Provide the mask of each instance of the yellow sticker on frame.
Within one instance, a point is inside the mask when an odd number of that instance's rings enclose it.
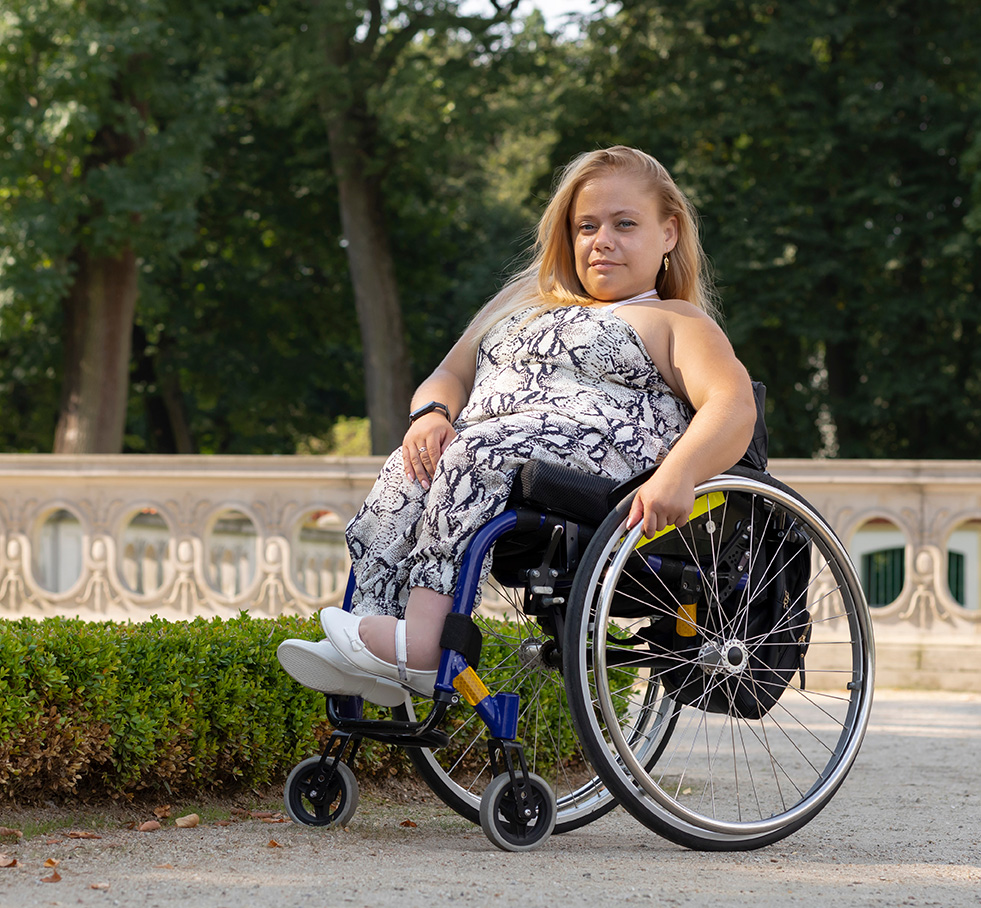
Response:
[[[689,522],[707,513],[714,508],[720,507],[725,501],[725,493],[717,491],[697,497],[694,507],[689,517]],[[642,536],[634,548],[639,549],[652,542],[677,529],[676,525],[670,525],[655,533],[653,537]]]

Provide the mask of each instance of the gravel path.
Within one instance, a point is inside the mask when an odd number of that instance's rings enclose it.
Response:
[[[174,817],[201,809],[202,826],[178,829],[171,818],[152,833],[122,828],[117,819],[99,827],[70,825],[80,820],[62,812],[0,811],[0,826],[35,829],[40,819],[50,826],[23,838],[0,837],[0,866],[0,891],[0,908],[47,906],[139,906],[143,908],[274,908],[483,906],[498,903],[527,906],[596,906],[614,903],[667,906],[783,906],[793,903],[835,908],[846,906],[979,906],[981,894],[981,695],[878,691],[870,728],[855,768],[828,807],[805,828],[777,845],[750,853],[706,854],[685,851],[656,836],[620,810],[583,829],[553,838],[536,852],[509,855],[494,848],[481,833],[424,793],[363,796],[360,810],[347,830],[318,831],[278,821],[279,804],[269,803],[273,816],[236,817],[226,826],[230,805],[202,809],[187,804],[174,811]],[[71,833],[97,833],[99,839],[71,837]]]

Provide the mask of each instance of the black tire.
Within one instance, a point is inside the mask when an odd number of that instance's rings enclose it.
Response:
[[[527,819],[521,816],[517,798],[509,775],[505,773],[494,778],[485,790],[481,800],[480,813],[480,824],[485,834],[492,843],[502,850],[513,852],[531,850],[540,846],[549,838],[555,827],[557,811],[555,796],[550,787],[540,776],[529,774],[526,781],[530,789],[530,798],[535,816]]]
[[[327,790],[322,788],[317,779],[321,757],[310,757],[297,765],[290,774],[284,786],[284,798],[287,814],[296,822],[304,825],[317,827],[346,825],[355,814],[359,801],[359,788],[353,771],[344,763],[337,763],[333,777]]]
[[[697,493],[708,509],[684,527],[645,543],[638,528],[625,532],[629,498],[610,515],[590,542],[571,594],[564,651],[570,705],[578,736],[596,771],[625,808],[648,827],[682,846],[706,850],[746,850],[773,843],[802,827],[828,803],[852,765],[864,735],[871,706],[874,666],[871,620],[862,590],[846,551],[822,518],[799,496],[765,474],[741,468],[703,484]],[[640,705],[649,710],[652,689],[671,702],[669,740],[663,741],[657,761],[638,759],[645,733],[630,721]],[[745,631],[783,580],[788,563],[805,566],[798,594],[784,596],[784,606],[801,626]],[[800,636],[805,672],[786,672],[778,684],[755,668],[768,650],[791,631]],[[697,607],[683,605],[694,597],[665,576],[694,564],[701,587]],[[739,532],[744,560],[726,569],[721,555]],[[776,702],[751,696],[760,690]]]

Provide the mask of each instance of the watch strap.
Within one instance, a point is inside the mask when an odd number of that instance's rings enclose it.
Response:
[[[409,420],[410,424],[420,417],[432,412],[437,411],[441,412],[449,422],[451,420],[449,409],[446,404],[436,401],[430,401],[430,402],[412,411],[409,415]]]

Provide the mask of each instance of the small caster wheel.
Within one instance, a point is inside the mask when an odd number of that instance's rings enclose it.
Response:
[[[330,773],[331,763],[326,764],[322,775],[317,771],[321,761],[321,757],[311,757],[301,762],[292,770],[284,786],[284,796],[286,811],[295,822],[310,826],[342,826],[347,824],[356,812],[359,800],[359,788],[353,772],[344,762],[336,764],[329,785],[324,785]]]
[[[533,816],[523,816],[509,775],[504,773],[494,778],[484,791],[480,804],[480,824],[487,838],[495,845],[505,851],[525,851],[533,849],[546,841],[552,833],[556,822],[557,810],[556,798],[548,783],[538,775],[529,774],[526,780],[530,795],[528,806]]]

